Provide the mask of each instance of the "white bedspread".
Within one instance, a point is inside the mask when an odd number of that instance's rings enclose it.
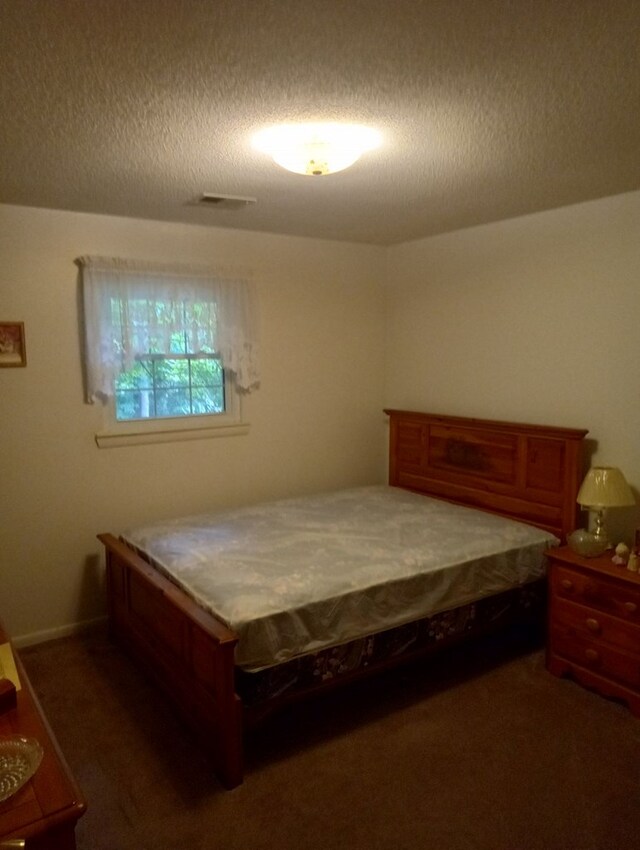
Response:
[[[482,598],[531,581],[544,575],[544,549],[559,542],[552,535],[525,524],[387,486],[373,486],[257,505],[229,512],[177,519],[129,531],[122,538],[149,555],[155,565],[205,608],[240,634],[235,661],[246,670],[255,670]]]

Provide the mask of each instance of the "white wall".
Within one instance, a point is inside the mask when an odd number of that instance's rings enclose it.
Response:
[[[25,369],[0,369],[0,618],[19,642],[63,633],[70,625],[102,616],[104,602],[97,534],[149,519],[200,511],[275,497],[384,480],[381,461],[386,434],[383,408],[384,249],[374,247],[254,233],[25,208],[0,206],[0,319],[25,321],[28,364]],[[79,353],[76,269],[73,258],[85,254],[187,262],[242,264],[253,268],[258,286],[262,318],[263,386],[245,401],[245,411],[251,426],[250,435],[98,450],[93,436],[102,426],[101,408],[84,404]]]
[[[389,250],[386,403],[392,407],[589,429],[594,462],[621,467],[636,493],[640,490],[640,196],[637,192],[469,229],[394,247]],[[624,537],[639,520],[634,510],[619,512],[613,523]]]
[[[386,424],[382,406],[589,428],[594,461],[621,466],[637,494],[640,486],[640,192],[421,240],[389,249],[210,228],[0,206],[0,319],[26,321],[28,368],[0,370],[0,617],[16,638],[49,637],[103,613],[102,576],[96,534],[148,519],[385,479]],[[76,271],[72,259],[83,254],[101,254],[154,260],[241,263],[254,267],[261,298],[263,337],[263,385],[244,407],[252,426],[249,436],[99,450],[92,438],[101,425],[100,408],[83,404],[79,354]],[[613,525],[623,536],[640,520],[634,511],[620,512]]]

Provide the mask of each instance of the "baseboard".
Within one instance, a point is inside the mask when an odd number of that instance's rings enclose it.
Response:
[[[98,618],[40,631],[17,637],[12,637],[12,642],[17,649],[33,645],[79,634],[100,628],[104,628],[107,620],[106,616],[102,616]]]

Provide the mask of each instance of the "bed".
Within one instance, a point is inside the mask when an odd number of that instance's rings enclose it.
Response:
[[[109,632],[161,686],[211,754],[215,772],[224,786],[231,789],[243,780],[243,731],[280,705],[511,624],[539,618],[544,608],[544,552],[561,541],[576,524],[576,493],[582,474],[582,448],[586,430],[526,425],[386,409],[389,420],[389,485],[354,488],[145,526],[116,535],[99,534],[106,551]]]

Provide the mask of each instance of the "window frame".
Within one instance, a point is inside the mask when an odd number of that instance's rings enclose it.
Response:
[[[188,383],[184,385],[183,389],[188,389],[191,407],[193,404],[193,391],[206,387],[194,385],[192,378],[193,362],[198,360],[217,361],[222,373],[222,386],[224,405],[224,411],[213,411],[200,414],[195,413],[185,413],[175,417],[159,415],[132,417],[126,419],[118,418],[117,413],[117,404],[114,404],[116,420],[120,422],[142,421],[144,422],[177,418],[181,420],[192,418],[196,416],[217,416],[225,414],[228,408],[227,387],[227,374],[219,354],[199,353],[195,354],[187,353],[160,354],[152,353],[137,356],[136,361],[141,364],[152,363],[152,386],[148,388],[154,397],[154,405],[157,409],[157,394],[164,390],[178,389],[170,386],[164,387],[156,381],[156,364],[165,361],[173,361],[182,360],[187,361],[188,365],[189,378]],[[118,388],[116,379],[113,396],[115,401],[122,394],[139,392],[144,389],[139,387],[127,388]]]
[[[103,407],[103,422],[101,430],[95,435],[96,444],[101,448],[198,439],[245,434],[249,433],[249,424],[243,419],[242,398],[237,388],[232,374],[224,369],[225,412],[188,415],[176,417],[157,417],[145,419],[119,420],[116,417],[115,393],[107,399]]]

